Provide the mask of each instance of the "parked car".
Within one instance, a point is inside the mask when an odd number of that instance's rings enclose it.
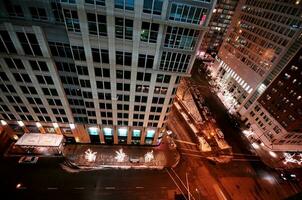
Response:
[[[23,156],[19,159],[18,163],[28,163],[33,164],[37,162],[39,157],[33,156]]]
[[[135,156],[131,157],[130,156],[129,161],[132,163],[139,163],[140,162],[140,158]]]

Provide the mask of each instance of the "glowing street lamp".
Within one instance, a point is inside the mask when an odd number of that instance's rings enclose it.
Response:
[[[24,127],[25,125],[23,121],[17,121],[17,123],[18,123],[20,127]]]
[[[40,122],[36,122],[36,126],[39,128],[42,127],[41,123]]]
[[[53,127],[56,128],[58,128],[59,127],[58,123],[53,123]]]
[[[1,125],[5,126],[6,124],[7,126],[7,122],[3,120],[1,120]]]
[[[71,129],[75,129],[75,124],[69,124],[69,125]]]

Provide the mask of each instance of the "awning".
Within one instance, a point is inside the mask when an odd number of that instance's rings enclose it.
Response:
[[[15,144],[15,145],[22,146],[31,146],[54,147],[59,147],[61,144],[63,140],[63,135],[53,134],[49,134],[31,133],[25,133]]]

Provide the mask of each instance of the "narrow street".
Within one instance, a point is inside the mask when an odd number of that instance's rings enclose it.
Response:
[[[275,170],[271,169],[262,163],[250,149],[250,145],[243,139],[240,129],[235,127],[229,118],[227,111],[218,98],[211,92],[207,82],[198,71],[197,68],[193,68],[193,77],[190,79],[194,82],[194,86],[198,87],[205,100],[206,104],[210,109],[218,125],[225,135],[225,139],[232,147],[233,153],[239,158],[243,155],[248,155],[251,157],[243,156],[243,159],[235,159],[227,164],[217,164],[210,161],[203,157],[200,153],[193,135],[190,131],[186,122],[178,112],[177,109],[173,109],[168,122],[168,128],[174,132],[177,136],[176,144],[182,156],[180,164],[176,167],[175,171],[182,180],[186,181],[186,173],[189,173],[189,179],[190,191],[200,191],[200,193],[195,195],[195,199],[199,195],[207,199],[220,199],[222,194],[228,199],[283,199],[293,195],[302,190],[300,184],[282,182]]]

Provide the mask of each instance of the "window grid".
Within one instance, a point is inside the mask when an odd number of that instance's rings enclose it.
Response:
[[[177,53],[167,52],[163,52],[162,55],[160,64],[160,68],[161,70],[177,72],[186,72],[187,70],[191,55],[187,54]]]
[[[133,20],[121,18],[116,17],[115,20],[115,34],[116,38],[127,39],[132,40],[133,34]]]
[[[146,42],[152,43],[156,43],[157,39],[157,37],[159,29],[159,24],[146,22],[142,22],[141,33],[141,41]]]
[[[167,29],[165,40],[165,44],[164,42],[165,47],[174,48],[185,49],[192,50],[194,49],[199,35],[199,31],[198,30],[183,28],[178,27],[174,27],[168,26]]]
[[[66,27],[68,31],[76,32],[80,32],[80,28],[78,16],[77,11],[65,9],[63,9],[63,11]]]
[[[172,3],[169,19],[171,20],[189,23],[196,24],[201,24],[207,19],[205,19],[207,11],[207,9],[205,8],[192,6],[184,4],[178,3]]]
[[[115,8],[127,10],[129,10],[133,11],[134,9],[134,0],[115,0]]]
[[[143,8],[143,12],[145,13],[157,15],[161,15],[162,10],[163,0],[144,0]]]
[[[87,13],[87,18],[88,24],[89,34],[103,36],[107,36],[107,22],[106,17],[105,15],[101,15],[93,13]]]

